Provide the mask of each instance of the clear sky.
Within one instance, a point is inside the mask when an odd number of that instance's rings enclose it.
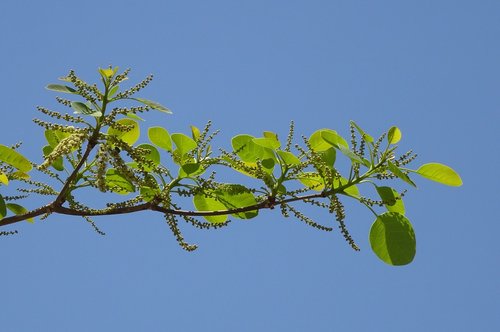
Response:
[[[329,127],[348,137],[348,121],[355,120],[375,137],[395,124],[403,130],[402,150],[413,148],[419,155],[414,166],[435,160],[453,166],[461,175],[465,186],[455,189],[417,178],[418,190],[410,190],[404,202],[417,234],[417,256],[411,265],[395,268],[380,262],[370,249],[367,235],[374,216],[360,205],[347,204],[347,223],[362,252],[353,252],[338,231],[323,233],[272,211],[264,211],[255,220],[234,222],[224,230],[202,231],[183,226],[186,239],[200,246],[194,254],[181,251],[160,214],[146,213],[96,219],[108,236],[100,237],[80,218],[53,216],[46,221],[14,225],[20,235],[0,238],[1,274],[0,318],[2,331],[493,331],[500,331],[500,262],[498,193],[500,76],[500,1],[218,1],[9,1],[0,3],[0,74],[1,120],[0,143],[9,145],[23,139],[22,153],[40,162],[43,132],[31,122],[37,105],[55,107],[54,95],[43,88],[72,69],[90,81],[97,77],[96,68],[111,64],[132,69],[132,81],[154,72],[156,80],[140,95],[170,106],[174,115],[148,114],[146,125],[163,125],[172,132],[188,132],[190,123],[202,127],[209,118],[222,131],[215,144],[228,148],[231,137],[240,133],[258,134],[270,129],[285,137],[290,119],[295,121],[297,133],[308,135],[318,128]],[[326,224],[335,225],[329,217],[305,206],[304,212]]]

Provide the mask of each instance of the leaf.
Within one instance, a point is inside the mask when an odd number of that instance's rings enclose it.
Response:
[[[117,92],[119,89],[119,85],[114,85],[108,92],[108,99],[112,98]]]
[[[353,121],[351,120],[350,122],[357,130],[366,142],[372,143],[374,141],[373,137],[368,134],[360,127]]]
[[[342,137],[335,131],[331,130],[323,130],[321,133],[321,138],[329,144],[334,147],[338,148],[343,147],[347,149],[349,148],[347,141]]]
[[[111,168],[107,170],[105,177],[106,184],[113,192],[124,195],[128,194],[135,191],[135,188],[132,183],[128,180],[115,169]]]
[[[256,205],[257,201],[254,195],[245,187],[241,185],[237,184],[226,184],[220,189],[215,190],[215,193],[219,201],[228,209],[244,208],[245,207]],[[249,211],[232,214],[234,217],[242,219],[250,219],[256,217],[258,214],[258,209]]]
[[[234,151],[235,151],[242,161],[247,162],[254,163],[258,160],[272,159],[272,160],[276,161],[276,158],[272,149],[267,148],[254,142],[255,137],[246,134],[242,134],[233,137],[231,143]]]
[[[70,87],[64,85],[54,84],[50,84],[46,86],[46,89],[54,91],[66,93],[70,93],[72,94],[76,93],[76,90]]]
[[[142,155],[145,159],[153,163],[154,167],[151,167],[146,164],[142,165],[145,171],[149,172],[150,171],[160,164],[160,155],[158,151],[154,146],[147,144],[142,144],[136,147],[139,148],[149,150],[149,153],[145,155]]]
[[[265,138],[254,138],[252,141],[257,144],[265,148],[270,148],[268,149],[274,150],[278,149],[280,146],[280,142],[274,138],[267,138],[263,137]]]
[[[351,186],[345,188],[343,191],[345,193],[353,197],[357,197],[356,198],[360,197],[360,195],[358,187],[355,185],[349,185]],[[335,178],[334,181],[334,187],[337,188],[348,184],[348,179],[344,178],[345,177],[341,177],[339,178]]]
[[[326,164],[328,167],[333,168],[334,163],[335,165],[336,157],[336,149],[332,147],[330,147],[330,148],[321,152],[319,152],[319,154],[321,158]]]
[[[55,169],[59,171],[63,171],[64,169],[64,162],[62,157],[61,156],[57,158],[51,165]],[[48,156],[53,150],[54,149],[52,146],[48,145],[46,146],[44,146],[42,150],[44,155],[44,156]]]
[[[10,211],[17,215],[23,215],[29,212],[27,209],[20,205],[13,203],[7,203],[6,206]],[[29,218],[25,220],[29,221],[27,222],[33,223],[34,221],[34,219],[33,218]]]
[[[179,170],[179,177],[184,178],[189,176],[190,177],[196,176],[204,173],[205,169],[203,168],[201,164],[197,163],[185,163],[187,164],[183,164]]]
[[[321,129],[316,131],[310,136],[308,140],[312,150],[315,152],[319,152],[327,150],[332,146],[337,147],[340,145],[348,147],[348,145],[344,138],[338,135],[336,131],[329,129]]]
[[[68,133],[57,130],[46,129],[44,133],[46,139],[49,144],[52,148],[55,148],[59,143],[59,142],[65,138],[69,137],[72,134]]]
[[[195,207],[198,211],[222,211],[227,210],[225,205],[217,200],[215,197],[207,196],[203,193],[198,193],[193,196],[193,203]],[[212,223],[224,223],[228,219],[227,215],[219,215],[217,216],[203,216],[206,220]]]
[[[101,116],[103,114],[99,111],[97,111],[89,107],[84,103],[80,102],[71,102],[71,107],[74,109],[74,113],[77,114],[83,114],[92,116],[97,117]]]
[[[388,167],[391,172],[398,177],[409,184],[415,187],[416,187],[415,183],[404,173],[396,166],[391,162],[389,161],[387,161]]]
[[[415,172],[425,178],[429,179],[436,182],[450,186],[461,186],[463,183],[461,178],[457,172],[450,167],[443,164],[437,163],[428,163],[419,167],[419,169]]]
[[[7,175],[0,170],[0,182],[4,184],[4,185],[8,185],[9,183],[9,181]]]
[[[151,108],[165,113],[170,114],[172,113],[169,109],[154,101],[149,100],[140,98],[130,98],[132,99],[140,102]]]
[[[99,72],[103,75],[103,77],[108,79],[112,77],[114,75],[115,71],[113,69],[109,68],[103,69],[99,68]]]
[[[297,178],[301,183],[313,190],[321,192],[325,187],[325,183],[323,178],[317,173],[313,172],[305,172],[298,175]]]
[[[286,165],[296,165],[301,164],[301,163],[300,159],[290,152],[284,151],[278,150],[280,151],[276,151],[277,153]]]
[[[193,139],[186,135],[181,133],[175,133],[171,135],[172,142],[173,141],[174,142],[176,146],[178,151],[181,156],[193,150],[197,147],[197,144]]]
[[[395,144],[399,142],[402,136],[402,134],[399,128],[394,126],[389,129],[387,137],[389,144]]]
[[[0,220],[3,219],[6,215],[7,214],[6,209],[6,205],[4,200],[1,194],[0,196]]]
[[[377,186],[376,189],[381,199],[386,204],[384,204],[388,211],[392,212],[396,212],[405,215],[405,207],[402,199],[399,193],[394,189],[390,187],[384,186]]]
[[[131,119],[125,118],[126,119],[121,119],[115,122],[121,125],[132,126],[132,129],[128,131],[123,131],[116,129],[112,127],[109,128],[107,134],[113,136],[121,140],[131,146],[138,140],[140,135],[140,131],[139,124],[135,121]]]
[[[190,126],[193,140],[195,140],[196,142],[199,140],[201,133],[200,135],[200,130],[196,126],[192,125]]]
[[[30,161],[22,155],[16,151],[4,145],[0,145],[0,160],[14,167],[23,172],[29,172],[32,168]]]
[[[150,127],[148,130],[148,137],[151,142],[155,145],[167,151],[171,152],[172,150],[172,142],[170,136],[170,135],[166,129],[162,127]]]
[[[339,146],[338,149],[346,156],[351,159],[351,161],[370,167],[370,162],[364,159],[363,159],[350,150],[350,149],[343,146]]]
[[[144,186],[140,188],[140,193],[143,198],[144,202],[148,202],[154,199],[154,198],[157,194],[157,190],[154,189],[147,186]]]
[[[372,225],[369,238],[372,250],[381,260],[390,265],[394,265],[398,266],[408,264],[413,261],[416,251],[416,242],[414,230],[409,220],[401,214],[393,212],[387,212],[377,217]]]
[[[128,118],[140,121],[145,121],[145,120],[137,115],[138,114],[133,113],[129,112],[131,113],[127,113],[126,115]]]

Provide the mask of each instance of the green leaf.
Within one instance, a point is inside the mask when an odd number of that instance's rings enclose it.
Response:
[[[23,215],[29,212],[27,209],[20,205],[13,203],[7,203],[6,206],[10,211],[17,215]],[[28,218],[27,221],[33,223],[34,221],[34,219],[32,218]]]
[[[405,208],[404,203],[399,193],[394,189],[390,187],[384,186],[377,186],[376,189],[381,199],[386,204],[384,204],[388,211],[392,212],[396,212],[405,215]]]
[[[126,115],[128,118],[140,121],[145,121],[145,120],[134,113],[130,113],[132,112],[126,114]]]
[[[0,220],[3,219],[6,215],[7,214],[6,209],[6,205],[4,200],[1,194],[0,196]]]
[[[170,114],[172,113],[169,109],[154,101],[149,100],[140,98],[130,98],[132,99],[140,102],[153,109],[166,113]]]
[[[132,183],[128,180],[115,169],[111,168],[106,171],[105,180],[107,185],[113,192],[124,195],[128,194],[135,191],[135,188]]]
[[[319,154],[321,158],[326,164],[329,168],[333,168],[334,163],[335,165],[336,157],[336,149],[332,147],[330,147],[330,148],[321,152],[319,152]]]
[[[250,135],[242,134],[233,137],[231,142],[234,151],[237,151],[237,155],[239,156],[242,161],[253,163],[259,160],[271,159],[276,161],[276,158],[272,149],[265,147],[254,142],[255,137]]]
[[[70,87],[64,85],[54,84],[50,84],[46,86],[46,89],[54,91],[66,93],[70,93],[72,94],[76,93],[76,90]]]
[[[370,161],[360,157],[350,150],[350,149],[343,146],[339,146],[338,149],[346,156],[351,159],[351,161],[361,164],[367,167],[370,167],[371,165]]]
[[[373,137],[368,134],[360,127],[353,121],[351,119],[350,123],[356,128],[359,133],[363,138],[366,142],[373,143],[374,140]]]
[[[390,265],[406,265],[413,261],[416,251],[416,242],[414,230],[409,220],[401,214],[393,212],[387,212],[377,217],[372,225],[370,232],[370,241],[371,247],[374,252],[381,260]]]
[[[4,185],[8,185],[9,183],[9,181],[7,175],[0,170],[0,182],[4,184]]]
[[[348,147],[347,142],[339,135],[338,135],[336,131],[329,129],[321,129],[314,132],[309,138],[309,143],[313,151],[318,152],[327,150],[333,146],[337,147],[340,145]]]
[[[113,69],[109,68],[104,69],[100,68],[99,67],[99,71],[103,76],[104,78],[108,79],[112,77],[114,75],[115,71]]]
[[[409,184],[415,187],[416,187],[415,183],[404,173],[396,166],[391,162],[389,161],[387,161],[388,167],[391,172],[398,177]]]
[[[389,144],[395,144],[399,142],[402,136],[402,134],[399,128],[395,126],[394,126],[389,129],[387,137]]]
[[[153,188],[151,188],[147,186],[144,186],[140,188],[140,193],[143,198],[144,202],[148,202],[154,199],[158,192]]]
[[[357,186],[352,184],[348,187],[347,187],[343,190],[344,192],[345,193],[353,197],[357,197],[356,198],[360,197],[359,188],[358,190]],[[337,188],[348,184],[348,179],[344,178],[345,177],[341,177],[339,178],[335,178],[334,181],[334,187]]]
[[[343,147],[347,149],[349,148],[347,141],[335,131],[331,130],[322,130],[321,133],[321,138],[330,145],[337,148]]]
[[[227,210],[226,206],[220,202],[214,197],[209,196],[205,196],[204,193],[198,193],[193,196],[193,201],[195,208],[199,211],[222,211]],[[206,220],[212,223],[224,223],[228,219],[227,215],[219,215],[217,216],[203,216]]]
[[[55,167],[53,168],[59,171],[63,171],[64,169],[64,162],[62,157],[60,156],[53,162],[51,166]],[[54,149],[52,146],[48,145],[46,146],[44,146],[42,150],[44,155],[44,156],[48,156],[53,150]]]
[[[170,135],[166,129],[162,127],[152,127],[148,129],[148,137],[151,142],[157,146],[167,151],[172,151],[172,142],[170,136]]]
[[[200,163],[187,163],[183,165],[182,165],[180,169],[179,170],[179,177],[184,178],[189,176],[190,177],[196,176],[202,174],[205,170]]]
[[[197,126],[192,125],[190,126],[193,140],[195,140],[197,142],[199,139],[201,134],[199,128],[195,127]]]
[[[256,205],[257,201],[254,195],[245,187],[241,185],[237,184],[225,184],[221,189],[217,189],[215,193],[219,201],[228,209],[244,208],[245,207]],[[251,210],[253,211],[239,212],[241,213],[232,214],[234,217],[242,219],[250,219],[256,217],[258,214],[258,210]]]
[[[175,143],[178,152],[181,156],[193,150],[197,147],[197,144],[193,139],[186,135],[181,133],[175,133],[171,135],[171,140]]]
[[[297,178],[301,183],[313,190],[321,192],[325,188],[325,184],[324,180],[318,173],[314,172],[305,172],[298,175]]]
[[[443,164],[437,163],[428,163],[419,167],[419,169],[415,172],[425,178],[429,179],[436,182],[450,186],[461,186],[463,183],[461,178],[457,172],[450,167]]]
[[[115,122],[121,125],[132,126],[132,129],[128,131],[123,131],[110,127],[108,130],[108,135],[114,136],[119,139],[131,146],[138,140],[140,135],[140,131],[139,124],[135,121],[131,119],[125,118],[126,119],[121,119]]]
[[[14,167],[23,172],[29,172],[32,168],[30,161],[22,155],[16,151],[4,145],[0,145],[0,160]]]
[[[254,138],[252,141],[258,145],[263,146],[261,147],[272,149],[270,150],[275,150],[279,148],[280,146],[280,142],[277,140],[273,138],[268,138],[262,137],[264,138]]]
[[[74,110],[74,113],[77,114],[82,114],[98,117],[102,115],[102,113],[91,108],[84,103],[80,102],[71,102],[71,106]]]
[[[110,99],[116,94],[119,89],[119,85],[114,85],[108,92],[108,99]]]
[[[143,156],[146,160],[151,161],[154,166],[155,167],[151,167],[146,164],[143,165],[143,169],[148,172],[152,170],[157,166],[160,164],[160,155],[158,151],[154,146],[147,144],[142,144],[136,147],[139,148],[149,150],[149,153]]]
[[[300,159],[290,152],[284,151],[278,150],[280,151],[276,151],[277,153],[286,165],[296,165],[301,164],[301,163]]]
[[[54,130],[47,129],[44,133],[45,136],[47,141],[52,148],[55,148],[59,143],[59,142],[65,138],[69,137],[72,134],[65,132],[63,132],[58,130]]]

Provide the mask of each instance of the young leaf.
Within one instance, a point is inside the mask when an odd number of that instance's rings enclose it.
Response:
[[[425,178],[429,179],[436,182],[450,186],[461,186],[463,183],[458,173],[448,166],[438,163],[428,163],[419,167],[419,169],[415,172]]]
[[[167,130],[161,127],[152,127],[148,129],[148,137],[153,144],[167,151],[172,151],[172,144],[171,140],[170,135]]]
[[[149,150],[149,153],[143,156],[146,160],[150,161],[154,166],[154,167],[151,167],[146,164],[142,165],[143,169],[148,172],[152,170],[152,169],[160,164],[160,155],[158,151],[154,146],[147,144],[142,144],[136,147],[139,148]]]
[[[255,196],[245,187],[241,185],[235,184],[227,184],[221,189],[217,189],[215,193],[218,199],[227,209],[241,208],[256,205],[257,203]],[[258,210],[251,210],[253,211],[239,212],[241,213],[232,214],[234,217],[242,219],[250,219],[256,217],[258,214]]]
[[[108,99],[110,99],[116,94],[119,89],[119,85],[115,85],[109,90],[108,95]]]
[[[199,128],[195,127],[197,126],[192,125],[190,126],[193,140],[198,141],[201,134]]]
[[[46,86],[46,89],[59,92],[68,93],[72,93],[72,94],[76,93],[76,90],[70,87],[64,85],[54,84],[50,84]]]
[[[83,114],[92,116],[97,117],[101,116],[103,114],[99,111],[93,110],[94,109],[90,108],[85,104],[81,102],[71,102],[71,106],[74,110],[74,113],[77,114]]]
[[[4,183],[2,184],[7,185],[9,184],[9,181],[7,175],[0,170],[0,183]]]
[[[399,142],[402,136],[402,134],[399,128],[394,126],[389,129],[387,137],[389,144],[395,144]]]
[[[20,205],[13,203],[7,203],[6,206],[10,211],[17,215],[21,215],[25,214],[29,212],[27,209]],[[34,219],[32,218],[28,218],[27,221],[33,223],[34,221]]]
[[[286,165],[297,165],[301,163],[300,159],[290,152],[279,150],[278,149],[277,153]]]
[[[312,172],[306,172],[299,174],[296,179],[297,179],[303,184],[313,190],[321,192],[325,188],[325,184],[324,180],[318,173]]]
[[[254,138],[252,141],[258,145],[263,146],[261,147],[272,149],[270,150],[275,150],[279,148],[280,146],[280,142],[274,138],[268,138],[262,137],[264,138]]]
[[[22,155],[16,151],[4,145],[0,145],[0,160],[14,167],[23,172],[29,172],[32,168],[31,162]]]
[[[140,102],[151,108],[165,113],[170,114],[172,113],[169,109],[154,101],[149,100],[140,98],[130,98],[132,99]]]
[[[131,146],[138,140],[140,135],[140,130],[139,125],[135,120],[124,118],[126,119],[121,119],[115,122],[121,125],[132,126],[131,130],[127,131],[123,131],[110,127],[107,133],[120,139]]]
[[[53,162],[51,166],[55,169],[59,171],[63,171],[64,169],[64,162],[62,157],[60,156]],[[53,150],[54,149],[52,146],[48,145],[46,146],[44,146],[42,150],[44,155],[44,156],[48,156]]]
[[[416,251],[416,242],[414,230],[409,220],[401,214],[393,212],[387,212],[377,217],[372,225],[369,238],[372,250],[381,260],[390,265],[406,265],[413,261]]]

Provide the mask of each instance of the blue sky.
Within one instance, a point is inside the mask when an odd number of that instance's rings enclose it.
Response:
[[[464,187],[446,187],[418,178],[418,190],[410,190],[404,202],[417,234],[417,257],[411,265],[394,268],[379,261],[369,248],[368,233],[374,216],[361,206],[347,203],[347,224],[362,250],[353,252],[338,232],[324,233],[279,215],[278,211],[264,211],[252,221],[238,221],[220,231],[202,231],[183,227],[185,237],[201,247],[193,254],[181,251],[161,216],[151,213],[97,219],[97,223],[108,235],[102,238],[80,219],[53,215],[47,222],[17,224],[20,235],[0,239],[1,275],[0,319],[4,331],[162,331],[166,330],[207,331],[492,331],[500,330],[499,216],[497,204],[500,85],[500,4],[496,1],[103,1],[49,1],[3,1],[0,7],[0,96],[2,100],[0,142],[7,145],[23,140],[22,153],[39,162],[44,133],[32,122],[37,104],[55,108],[54,95],[43,88],[72,68],[89,81],[97,78],[96,68],[111,64],[132,69],[132,81],[154,72],[155,80],[140,96],[162,102],[174,111],[174,115],[149,114],[146,125],[163,125],[172,132],[188,132],[191,123],[202,127],[209,119],[222,131],[215,143],[228,149],[231,137],[242,132],[256,135],[270,129],[285,137],[290,120],[295,120],[297,133],[308,135],[318,128],[331,127],[347,137],[349,120],[354,120],[375,136],[396,124],[404,132],[400,150],[412,149],[420,155],[414,166],[435,160],[452,166],[462,175]],[[328,225],[330,217],[306,206],[304,212]]]

